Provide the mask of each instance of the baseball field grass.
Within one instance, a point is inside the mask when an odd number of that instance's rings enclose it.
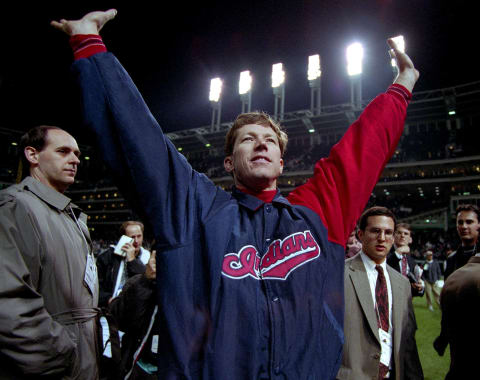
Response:
[[[433,312],[428,309],[425,296],[423,297],[415,297],[413,300],[414,307],[418,328],[416,335],[417,345],[424,374],[426,380],[443,380],[448,370],[450,362],[450,358],[449,347],[445,352],[444,356],[440,357],[434,349],[433,344],[434,339],[438,336],[440,331],[441,313],[437,305],[434,305],[434,310]]]

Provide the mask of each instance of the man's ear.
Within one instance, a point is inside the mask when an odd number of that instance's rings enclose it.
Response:
[[[280,174],[284,173],[283,172],[284,165],[284,161],[282,157],[280,160]]]
[[[26,148],[25,146],[24,152],[26,159],[32,164],[38,164],[38,152],[34,147],[28,146]]]
[[[225,169],[228,173],[232,173],[234,169],[234,167],[233,163],[232,156],[226,156],[224,160],[224,167]]]
[[[360,229],[359,229],[356,234],[357,239],[363,244],[364,231]]]

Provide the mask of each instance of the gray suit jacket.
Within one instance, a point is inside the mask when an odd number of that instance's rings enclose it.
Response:
[[[344,325],[345,341],[341,368],[338,373],[337,379],[348,380],[377,379],[381,349],[378,332],[377,321],[366,270],[360,255],[360,253],[345,262],[345,320]],[[387,269],[390,279],[393,300],[392,307],[393,342],[392,363],[395,380],[412,379],[423,379],[423,373],[418,354],[415,338],[416,322],[412,304],[410,285],[407,279],[387,265]]]

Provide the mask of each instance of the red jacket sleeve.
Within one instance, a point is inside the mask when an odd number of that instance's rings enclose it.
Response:
[[[289,201],[293,204],[306,206],[317,213],[328,230],[328,240],[345,246],[348,237],[365,206],[378,179],[386,164],[392,156],[402,134],[406,115],[406,109],[411,96],[410,92],[403,86],[395,84],[390,86],[387,92],[376,97],[364,110],[357,121],[353,123],[339,142],[332,148],[329,157],[320,160],[316,163],[313,177],[305,184],[292,191],[288,197]]]

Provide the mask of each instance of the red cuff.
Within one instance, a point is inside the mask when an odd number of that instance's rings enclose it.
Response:
[[[98,53],[107,51],[102,39],[99,35],[91,34],[83,35],[85,34],[79,34],[71,36],[71,37],[69,42],[73,52],[75,61],[81,58],[87,58],[93,55]]]
[[[389,87],[386,92],[389,93],[394,93],[402,97],[405,101],[407,105],[408,105],[412,98],[412,94],[411,93],[407,88],[400,84],[395,83],[390,86]]]

